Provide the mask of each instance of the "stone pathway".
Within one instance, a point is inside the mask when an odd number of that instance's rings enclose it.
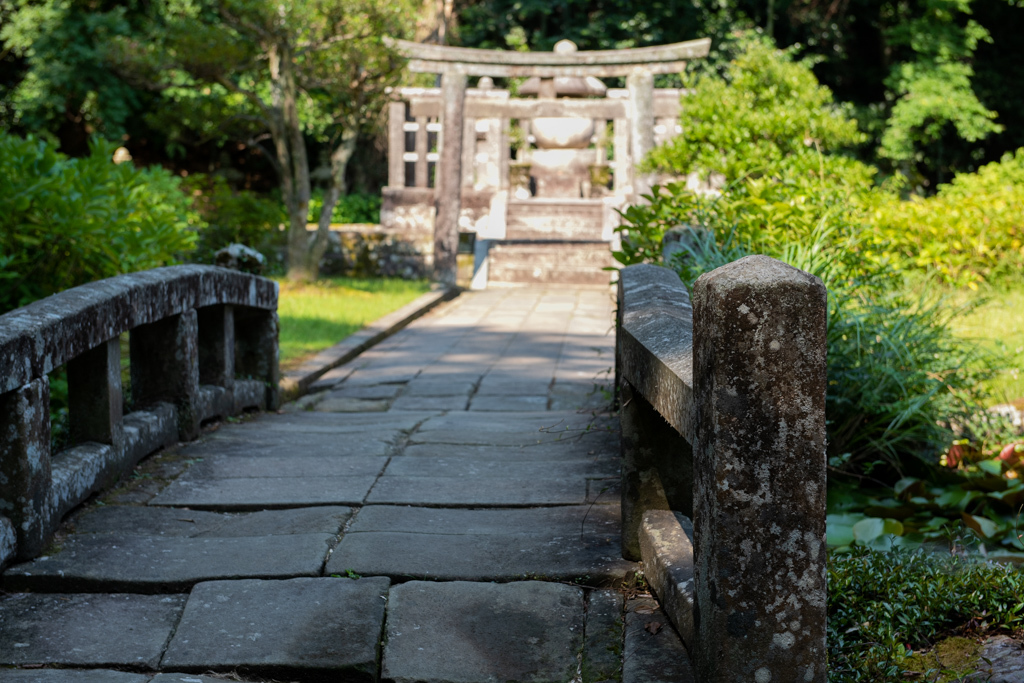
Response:
[[[619,464],[617,422],[605,414],[614,362],[613,303],[607,290],[560,288],[468,292],[320,380],[309,395],[282,412],[212,429],[199,440],[150,458],[116,489],[74,515],[48,555],[6,571],[0,603],[0,681],[31,683],[209,683],[228,673],[240,680],[442,682],[481,683],[494,681],[676,683],[692,680],[684,649],[655,602],[629,589],[636,564],[622,560],[619,542]]]

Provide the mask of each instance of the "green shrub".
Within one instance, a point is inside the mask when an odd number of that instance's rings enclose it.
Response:
[[[287,221],[287,216],[281,201],[249,191],[233,191],[222,177],[193,174],[188,177],[184,184],[193,201],[193,206],[206,224],[199,232],[193,260],[202,263],[213,263],[215,252],[233,243],[243,244],[262,253],[270,267],[280,266],[287,235],[281,228]]]
[[[121,273],[151,268],[175,262],[192,247],[199,218],[190,210],[188,198],[180,191],[179,180],[162,168],[137,169],[129,164],[115,165],[111,160],[115,145],[96,141],[88,158],[70,159],[54,150],[48,143],[32,138],[22,139],[0,131],[0,313],[74,286]]]
[[[963,633],[969,628],[976,634],[1019,631],[1024,625],[1024,576],[1014,567],[983,562],[958,553],[933,554],[899,549],[881,552],[860,548],[848,553],[830,553],[828,564],[828,621],[827,626],[828,680],[833,683],[904,680],[911,651],[932,646],[942,636]]]
[[[332,212],[331,224],[346,224],[365,223],[376,224],[380,222],[381,195],[377,194],[362,194],[354,193],[340,197]],[[314,191],[310,201],[309,222],[318,223],[323,204],[323,190]]]

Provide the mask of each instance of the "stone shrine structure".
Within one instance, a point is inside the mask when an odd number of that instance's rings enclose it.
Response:
[[[441,74],[442,88],[399,88],[389,110],[389,182],[382,195],[381,224],[384,230],[401,236],[433,255],[435,277],[445,283],[455,282],[459,233],[474,234],[473,287],[538,282],[605,284],[620,210],[650,190],[651,179],[637,172],[635,167],[654,146],[679,133],[680,89],[654,89],[653,75],[682,72],[687,60],[708,55],[709,38],[676,44],[625,50],[578,51],[572,41],[560,41],[551,53],[527,53],[471,49],[394,41],[414,72]],[[491,77],[528,77],[514,99],[509,90],[496,88]],[[626,89],[608,89],[599,77],[626,77]],[[468,76],[480,77],[477,88],[467,88]],[[460,135],[445,135],[445,129],[462,131]]]

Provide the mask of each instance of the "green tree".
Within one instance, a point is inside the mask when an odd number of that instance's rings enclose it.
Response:
[[[152,24],[144,37],[119,39],[111,43],[107,57],[119,72],[139,83],[162,91],[177,108],[203,112],[196,125],[231,126],[267,136],[273,150],[267,152],[277,172],[289,218],[288,277],[295,280],[316,279],[320,260],[326,248],[332,209],[345,189],[345,170],[353,153],[359,132],[375,126],[387,97],[387,88],[397,83],[404,62],[381,38],[405,35],[416,17],[404,3],[379,0],[297,0],[280,4],[263,0],[168,0],[162,20]],[[311,191],[307,135],[328,143],[331,174],[316,234],[310,239],[306,229]]]

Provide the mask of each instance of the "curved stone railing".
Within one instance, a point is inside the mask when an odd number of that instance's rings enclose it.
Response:
[[[819,279],[766,256],[750,256],[706,274],[695,282],[693,302],[675,272],[653,265],[630,266],[620,271],[617,364],[621,409],[623,466],[623,548],[625,557],[643,562],[645,576],[684,640],[697,670],[696,681],[826,681],[825,426],[826,290]]]
[[[178,441],[195,438],[203,421],[237,413],[247,408],[275,408],[277,401],[277,284],[267,279],[210,266],[174,266],[110,278],[71,289],[0,316],[0,568],[13,559],[29,559],[41,553],[64,514],[132,467],[146,454]],[[67,370],[70,448],[52,455],[48,374],[63,365]],[[129,331],[131,412],[123,415],[120,335]]]

